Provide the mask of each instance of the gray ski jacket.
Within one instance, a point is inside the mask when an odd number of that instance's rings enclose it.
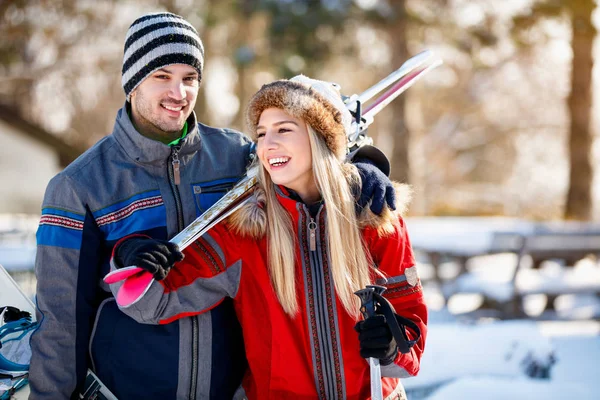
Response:
[[[162,239],[170,239],[201,214],[235,184],[244,173],[250,157],[251,143],[247,137],[233,130],[213,128],[197,123],[193,112],[188,121],[188,134],[179,145],[171,147],[143,136],[136,131],[124,106],[118,113],[113,133],[101,140],[50,181],[46,191],[37,235],[38,247],[36,260],[38,320],[42,322],[30,341],[33,353],[30,370],[31,400],[77,398],[88,368],[92,369],[109,389],[120,399],[231,399],[240,382],[246,365],[239,326],[230,303],[226,302],[206,314],[189,317],[164,326],[141,325],[119,311],[102,278],[108,272],[111,253],[116,242],[124,236],[139,233]],[[179,160],[180,184],[176,184],[174,167]]]

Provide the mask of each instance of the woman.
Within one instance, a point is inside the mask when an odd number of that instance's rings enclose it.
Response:
[[[143,239],[131,238],[118,246],[112,267],[130,265],[133,259],[142,268],[144,258],[161,259],[169,265],[177,261],[172,269],[150,270],[159,278],[139,302],[122,310],[141,323],[167,323],[179,318],[208,311],[227,297],[232,298],[241,324],[249,367],[242,384],[249,399],[364,399],[370,397],[370,374],[366,357],[380,358],[384,398],[403,398],[403,388],[398,378],[417,375],[425,338],[427,313],[404,222],[397,211],[388,210],[376,217],[367,208],[357,215],[353,193],[360,182],[355,166],[343,163],[346,152],[346,133],[352,120],[336,88],[331,84],[301,76],[266,85],[252,98],[247,111],[247,122],[257,144],[257,153],[260,164],[259,183],[252,200],[226,222],[218,225],[185,250],[185,260],[172,244],[164,243],[149,250]],[[388,288],[384,296],[394,306],[398,321],[408,326],[406,338],[413,346],[405,346],[406,355],[399,352],[399,338],[392,335],[384,315],[374,315],[361,322],[360,299],[353,293],[372,283],[382,283]],[[407,189],[398,185],[397,202],[407,199]],[[110,288],[116,293],[120,285],[114,283]]]

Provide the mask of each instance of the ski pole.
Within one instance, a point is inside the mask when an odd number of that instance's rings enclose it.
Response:
[[[364,320],[371,316],[375,315],[375,311],[374,292],[381,295],[386,289],[385,287],[377,285],[367,285],[365,289],[359,290],[354,293],[361,299],[361,306],[360,310]],[[381,369],[379,359],[370,357],[368,360],[370,368],[371,400],[383,400],[382,384],[381,379]]]

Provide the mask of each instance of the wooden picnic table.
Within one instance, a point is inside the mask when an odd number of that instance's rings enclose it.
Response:
[[[413,249],[426,256],[434,271],[433,278],[442,290],[444,300],[448,301],[449,296],[457,292],[489,294],[492,299],[492,291],[498,292],[498,285],[493,282],[485,282],[475,279],[461,279],[468,271],[466,265],[470,258],[485,255],[503,253],[513,253],[518,255],[516,265],[508,265],[507,268],[513,268],[512,278],[509,282],[510,306],[503,305],[504,311],[511,310],[511,314],[523,314],[522,301],[524,296],[532,294],[547,294],[550,309],[555,298],[563,294],[600,293],[600,283],[596,280],[597,271],[593,270],[588,283],[571,284],[573,272],[570,267],[558,282],[535,271],[543,261],[553,259],[563,260],[564,266],[569,267],[590,254],[600,257],[600,224],[569,221],[540,222],[498,217],[419,217],[405,219]],[[443,281],[439,274],[440,265],[447,260],[452,260],[460,266],[458,276],[448,281]],[[532,270],[522,270],[522,260],[526,256],[532,259]]]

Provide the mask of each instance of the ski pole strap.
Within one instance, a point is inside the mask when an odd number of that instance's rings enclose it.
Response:
[[[417,343],[421,336],[421,332],[419,327],[414,322],[409,319],[396,314],[392,306],[387,299],[383,297],[380,293],[372,292],[373,299],[376,304],[376,313],[384,315],[388,325],[395,340],[399,351],[403,354],[409,353],[411,348]],[[410,340],[406,331],[406,327],[412,329],[416,335],[415,340]]]

